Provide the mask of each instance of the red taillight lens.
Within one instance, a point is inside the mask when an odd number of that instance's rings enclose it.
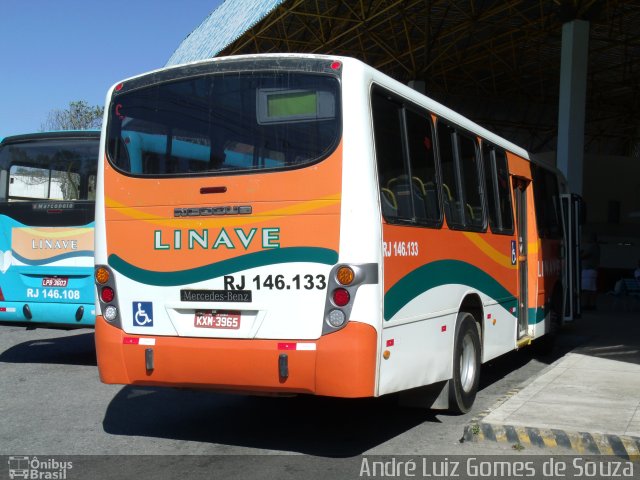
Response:
[[[101,298],[103,302],[107,303],[111,302],[114,298],[115,297],[115,293],[113,289],[109,287],[103,287],[101,291]]]
[[[0,287],[0,301],[4,301],[5,300],[4,296],[2,292],[2,290]]]
[[[350,295],[347,289],[339,288],[333,291],[333,301],[336,306],[342,307],[348,304],[350,300]]]

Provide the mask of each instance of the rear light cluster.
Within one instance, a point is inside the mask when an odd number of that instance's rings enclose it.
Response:
[[[108,267],[101,265],[96,265],[95,270],[95,281],[97,290],[98,298],[103,316],[110,323],[119,325],[119,308],[116,299],[116,295],[115,280],[111,271]]]
[[[328,293],[325,308],[325,321],[323,327],[323,334],[327,334],[342,328],[346,325],[351,312],[358,287],[363,284],[372,283],[377,283],[377,264],[364,264],[360,265],[339,265],[333,269],[329,278]]]

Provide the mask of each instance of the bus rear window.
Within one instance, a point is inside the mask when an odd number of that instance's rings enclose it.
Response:
[[[115,95],[111,103],[108,127],[108,156],[113,165],[126,173],[151,176],[238,173],[297,167],[316,162],[330,154],[338,144],[340,135],[339,84],[335,78],[322,75],[295,73],[254,72],[250,74],[211,74],[152,85]]]

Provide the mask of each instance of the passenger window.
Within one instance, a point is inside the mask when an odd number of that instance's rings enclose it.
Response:
[[[488,211],[491,230],[495,233],[513,234],[513,220],[511,192],[506,156],[504,150],[485,144],[483,144],[483,157]]]
[[[464,201],[463,210],[465,221],[465,225],[469,227],[482,228],[484,224],[479,166],[478,163],[477,144],[474,139],[465,135],[458,134],[460,172],[462,181],[462,186],[464,194]]]
[[[562,234],[560,208],[559,190],[556,175],[551,171],[537,165],[532,165],[534,198],[537,223],[539,234],[542,238],[560,238]]]
[[[410,163],[413,187],[413,199],[416,220],[418,223],[439,224],[441,219],[440,208],[437,191],[437,181],[432,126],[428,112],[424,111],[419,113],[406,109],[406,121]]]
[[[464,134],[457,129],[439,120],[438,125],[438,142],[443,181],[442,186],[443,203],[447,222],[450,227],[466,229],[477,231],[485,227],[479,160],[476,142],[474,138]]]
[[[458,227],[463,226],[463,216],[457,179],[457,170],[454,158],[454,148],[455,136],[453,128],[443,122],[438,122],[437,133],[438,131],[438,144],[442,175],[442,194],[444,210],[448,225]]]
[[[501,221],[501,233],[512,234],[514,229],[512,202],[512,190],[510,184],[510,179],[506,155],[505,151],[500,149],[494,149],[495,159],[495,164],[497,181],[499,204],[499,209]]]
[[[382,93],[373,91],[372,100],[373,124],[380,190],[382,211],[384,218],[390,222],[401,220],[412,220],[412,211],[410,191],[403,183],[407,176],[403,155],[401,120],[401,106]]]

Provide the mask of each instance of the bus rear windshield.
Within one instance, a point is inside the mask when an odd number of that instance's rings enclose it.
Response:
[[[0,147],[0,203],[50,200],[69,201],[95,200],[95,190],[99,143],[97,139],[49,139],[19,143],[9,143]]]
[[[334,150],[340,138],[339,84],[336,78],[324,75],[286,72],[212,74],[157,84],[114,95],[110,108],[108,128],[108,155],[112,164],[123,172],[144,176],[202,175],[240,173],[299,167],[321,160]]]

